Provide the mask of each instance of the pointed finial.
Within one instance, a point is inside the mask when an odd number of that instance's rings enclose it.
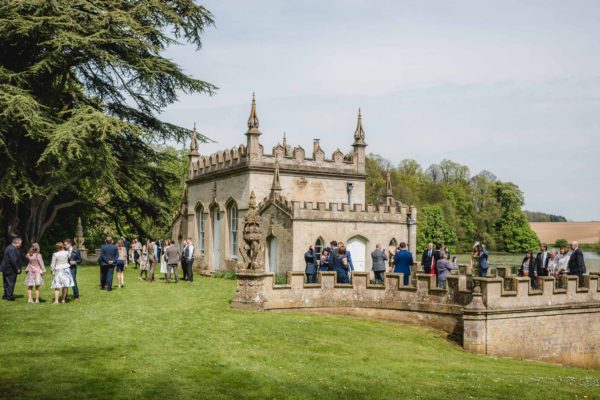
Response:
[[[386,197],[392,197],[393,195],[390,168],[388,164],[386,171],[386,188],[385,193]]]
[[[252,210],[256,210],[256,199],[254,191],[251,191],[250,197],[249,200],[249,209]]]
[[[362,117],[361,110],[359,107],[358,116],[357,127],[355,131],[354,136],[355,141],[354,144],[365,144],[365,133],[362,124]]]
[[[280,181],[279,164],[278,160],[276,160],[275,166],[275,170],[271,189],[271,193],[279,192],[282,190],[281,187]]]
[[[247,124],[248,124],[248,132],[251,133],[260,133],[258,129],[259,129],[259,120],[257,116],[255,94],[253,93],[251,108],[250,116],[249,116]]]
[[[194,123],[192,132],[192,136],[190,144],[190,151],[193,152],[197,152],[198,148],[197,138],[196,123],[195,121]]]
[[[284,130],[283,137],[283,142],[282,146],[284,149],[284,156],[287,156],[287,142],[286,133]]]

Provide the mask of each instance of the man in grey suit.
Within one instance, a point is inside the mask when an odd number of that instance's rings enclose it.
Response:
[[[170,283],[170,275],[171,271],[173,271],[176,283],[180,282],[179,281],[177,269],[181,256],[179,249],[175,244],[171,244],[166,248],[164,249],[166,262],[167,262],[167,271],[165,279],[166,283]]]
[[[372,261],[373,261],[372,266],[372,270],[375,276],[375,283],[380,284],[384,284],[384,273],[386,269],[386,262],[388,259],[386,252],[383,248],[382,244],[377,244],[375,250],[371,253]]]

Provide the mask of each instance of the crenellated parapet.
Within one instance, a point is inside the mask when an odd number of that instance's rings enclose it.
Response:
[[[207,156],[200,154],[196,141],[192,140],[190,148],[190,157],[189,180],[199,179],[235,170],[242,166],[257,170],[269,171],[274,168],[275,163],[279,163],[283,171],[298,174],[304,174],[336,176],[340,178],[352,176],[364,179],[366,175],[365,166],[365,150],[364,131],[362,127],[362,117],[359,112],[359,121],[353,147],[345,154],[337,148],[328,158],[325,151],[321,148],[319,139],[314,139],[312,153],[308,154],[302,146],[294,146],[289,151],[285,137],[284,144],[276,144],[268,155],[260,142],[261,130],[260,132],[255,99],[253,94],[250,116],[248,122],[247,140],[246,144],[227,150],[217,152]]]
[[[364,204],[355,203],[351,205],[347,203],[321,202],[309,202],[291,201],[279,193],[271,193],[269,196],[265,197],[259,206],[261,212],[271,204],[276,206],[288,214],[293,220],[307,220],[318,221],[316,220],[348,221],[380,223],[406,223],[409,217],[413,217],[413,223],[416,223],[416,209],[398,202],[393,205],[381,204],[374,205],[370,204],[365,206]]]

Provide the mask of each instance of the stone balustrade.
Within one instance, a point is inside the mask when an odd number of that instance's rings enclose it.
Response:
[[[238,274],[237,291],[231,306],[238,308],[264,311],[287,310],[311,311],[347,314],[421,324],[445,331],[470,351],[485,354],[542,360],[600,369],[600,292],[598,275],[586,275],[580,283],[576,276],[567,276],[558,281],[553,277],[539,278],[539,289],[531,289],[529,278],[511,276],[509,267],[496,267],[496,276],[483,278],[462,274],[448,276],[446,290],[436,287],[435,276],[418,273],[412,275],[410,285],[403,285],[403,274],[387,273],[383,285],[371,283],[369,272],[353,272],[351,284],[337,284],[334,272],[319,272],[319,284],[306,284],[303,272],[288,272],[286,285],[275,284],[274,274],[260,271],[243,271]]]

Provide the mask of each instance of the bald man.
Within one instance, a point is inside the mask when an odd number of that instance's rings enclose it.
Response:
[[[584,258],[583,254],[581,250],[578,246],[578,242],[574,241],[570,243],[570,245],[572,252],[568,264],[568,275],[576,275],[580,277],[580,281],[581,283],[581,278],[586,271],[586,267],[584,262]]]

